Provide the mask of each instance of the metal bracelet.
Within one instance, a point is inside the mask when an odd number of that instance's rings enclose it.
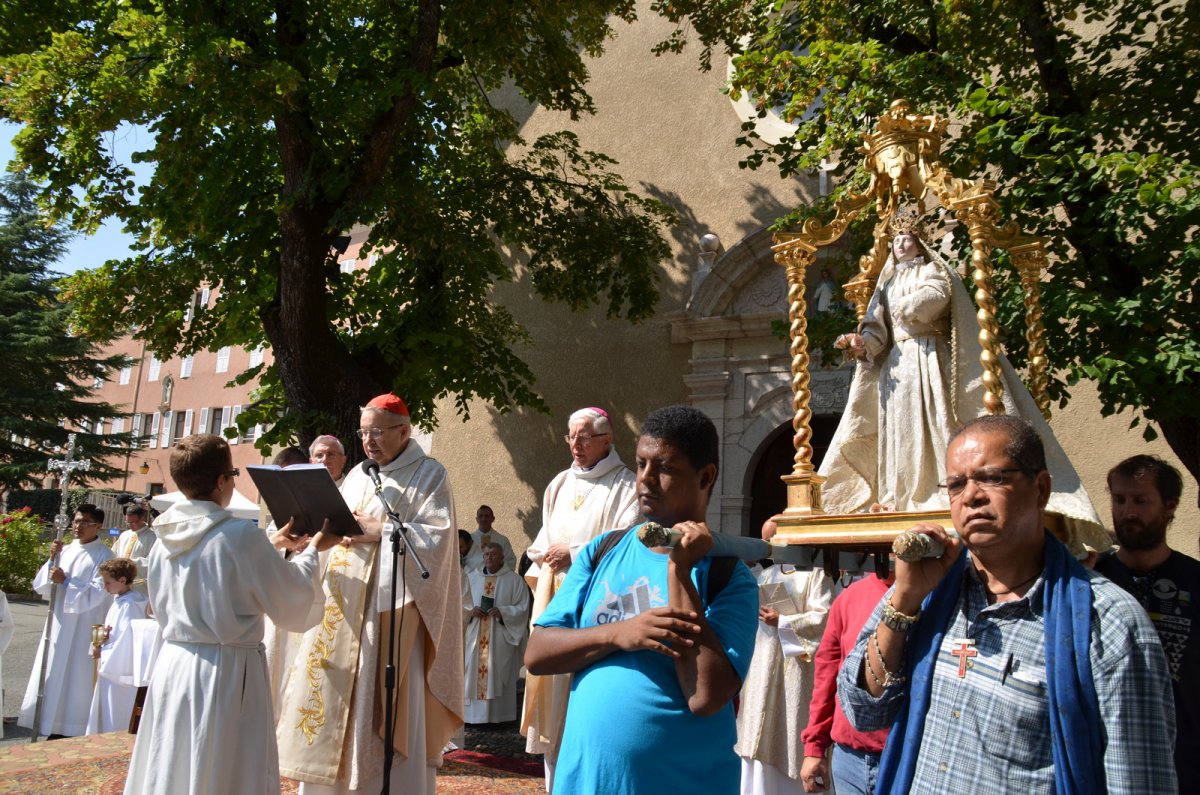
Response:
[[[920,610],[911,616],[902,613],[895,609],[891,602],[890,596],[885,599],[883,613],[881,619],[883,623],[893,630],[899,633],[906,633],[917,620],[920,616]]]

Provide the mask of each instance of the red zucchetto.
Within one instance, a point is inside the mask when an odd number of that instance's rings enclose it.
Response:
[[[371,408],[384,410],[401,416],[408,417],[409,412],[405,404],[401,398],[391,393],[387,393],[376,397],[366,403],[366,408]]]

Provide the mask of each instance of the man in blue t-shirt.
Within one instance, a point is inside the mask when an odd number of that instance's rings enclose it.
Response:
[[[637,446],[637,488],[642,516],[684,533],[676,547],[647,549],[632,531],[625,533],[615,545],[598,536],[580,553],[548,608],[535,622],[524,661],[532,674],[574,673],[553,793],[707,792],[736,793],[739,787],[739,761],[733,751],[736,735],[732,703],[749,666],[757,627],[758,597],[756,584],[747,567],[723,565],[706,556],[713,542],[704,518],[718,469],[718,437],[713,423],[696,409],[674,405],[653,411],[645,420]]]

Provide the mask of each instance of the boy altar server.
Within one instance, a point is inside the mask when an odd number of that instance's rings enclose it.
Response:
[[[102,563],[99,568],[105,591],[116,597],[105,618],[106,638],[102,646],[93,648],[97,675],[87,730],[87,734],[94,734],[127,730],[138,690],[132,681],[133,665],[133,637],[130,625],[133,620],[145,618],[148,600],[144,594],[132,589],[139,570],[138,565],[129,558],[113,558]]]

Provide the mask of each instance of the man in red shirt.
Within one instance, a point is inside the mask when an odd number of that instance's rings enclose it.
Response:
[[[827,792],[830,782],[830,764],[825,757],[829,748],[833,744],[832,777],[838,795],[853,793],[872,795],[882,750],[888,735],[888,730],[859,732],[850,724],[836,700],[837,676],[843,661],[854,648],[862,628],[894,580],[893,574],[886,581],[871,575],[852,583],[835,600],[829,612],[827,624],[814,660],[814,687],[809,710],[809,722],[801,735],[805,757],[801,770],[801,780],[806,793]]]

